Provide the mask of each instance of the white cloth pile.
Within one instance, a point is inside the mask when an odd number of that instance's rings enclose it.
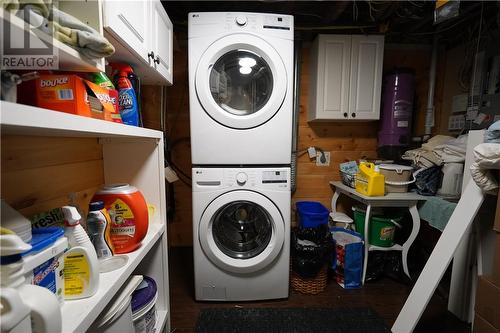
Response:
[[[439,166],[445,163],[460,163],[465,161],[467,139],[467,135],[463,135],[456,138],[450,136],[440,135],[436,135],[430,139],[420,148],[406,151],[401,158],[403,159],[412,161],[415,166],[419,168],[427,168],[433,166]]]
[[[470,168],[472,177],[478,186],[485,191],[490,191],[498,189],[499,185],[497,180],[494,176],[492,172],[493,169],[500,169],[500,143],[482,143],[474,148],[474,157],[475,161]]]

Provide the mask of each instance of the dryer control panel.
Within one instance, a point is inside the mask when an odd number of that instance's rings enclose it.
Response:
[[[294,18],[290,15],[275,14],[240,12],[193,12],[188,14],[188,38],[201,37],[205,35],[212,35],[220,33],[235,33],[244,32],[258,34],[265,36],[273,36],[293,40],[294,36]]]

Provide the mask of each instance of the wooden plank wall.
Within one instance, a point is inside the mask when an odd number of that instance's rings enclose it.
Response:
[[[308,157],[306,153],[299,156],[298,162],[297,190],[291,201],[308,200],[320,201],[329,208],[332,192],[328,184],[329,180],[339,180],[339,162],[367,157],[376,158],[378,122],[352,122],[307,123],[309,71],[309,49],[307,43],[302,50],[299,134],[299,150],[303,150],[310,146],[317,146],[331,153],[331,165],[327,167],[318,167]],[[177,32],[176,37],[179,47],[174,54],[174,85],[166,88],[166,125],[172,149],[171,159],[177,167],[189,176],[191,175],[188,82],[187,53],[187,39],[185,34]],[[418,103],[418,110],[415,133],[423,134],[423,114],[426,106],[430,49],[419,47],[394,48],[388,47],[384,56],[384,71],[397,67],[412,67],[416,71]],[[168,223],[169,244],[173,246],[192,246],[192,220],[191,187],[178,180],[174,185],[176,210],[174,218]],[[152,128],[160,128],[158,110],[160,104],[161,88],[144,86],[143,91],[143,116],[145,124]],[[344,202],[345,209],[350,206],[348,202]],[[185,181],[190,182],[187,178],[181,175]]]
[[[2,135],[1,168],[1,198],[28,218],[37,213],[68,204],[77,204],[86,215],[91,197],[104,183],[102,154],[102,148],[96,138],[70,138]]]

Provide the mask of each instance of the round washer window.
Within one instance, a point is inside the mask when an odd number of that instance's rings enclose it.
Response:
[[[236,201],[225,205],[217,210],[212,219],[213,228],[212,229],[213,237],[216,244],[223,253],[233,258],[246,259],[254,257],[261,253],[268,245],[271,239],[272,231],[272,219],[268,212],[258,204],[247,201]]]
[[[273,88],[273,78],[271,70],[266,61],[260,56],[250,51],[244,50],[232,50],[219,58],[211,69],[209,81],[211,94],[217,104],[223,109],[229,113],[242,116],[251,114],[256,112],[266,105],[271,95]]]

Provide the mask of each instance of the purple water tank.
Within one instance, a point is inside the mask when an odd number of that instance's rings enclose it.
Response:
[[[411,127],[414,99],[415,81],[415,77],[413,73],[410,69],[397,69],[384,76],[381,121],[381,126],[378,135],[378,147],[395,148],[409,145],[411,134]]]

